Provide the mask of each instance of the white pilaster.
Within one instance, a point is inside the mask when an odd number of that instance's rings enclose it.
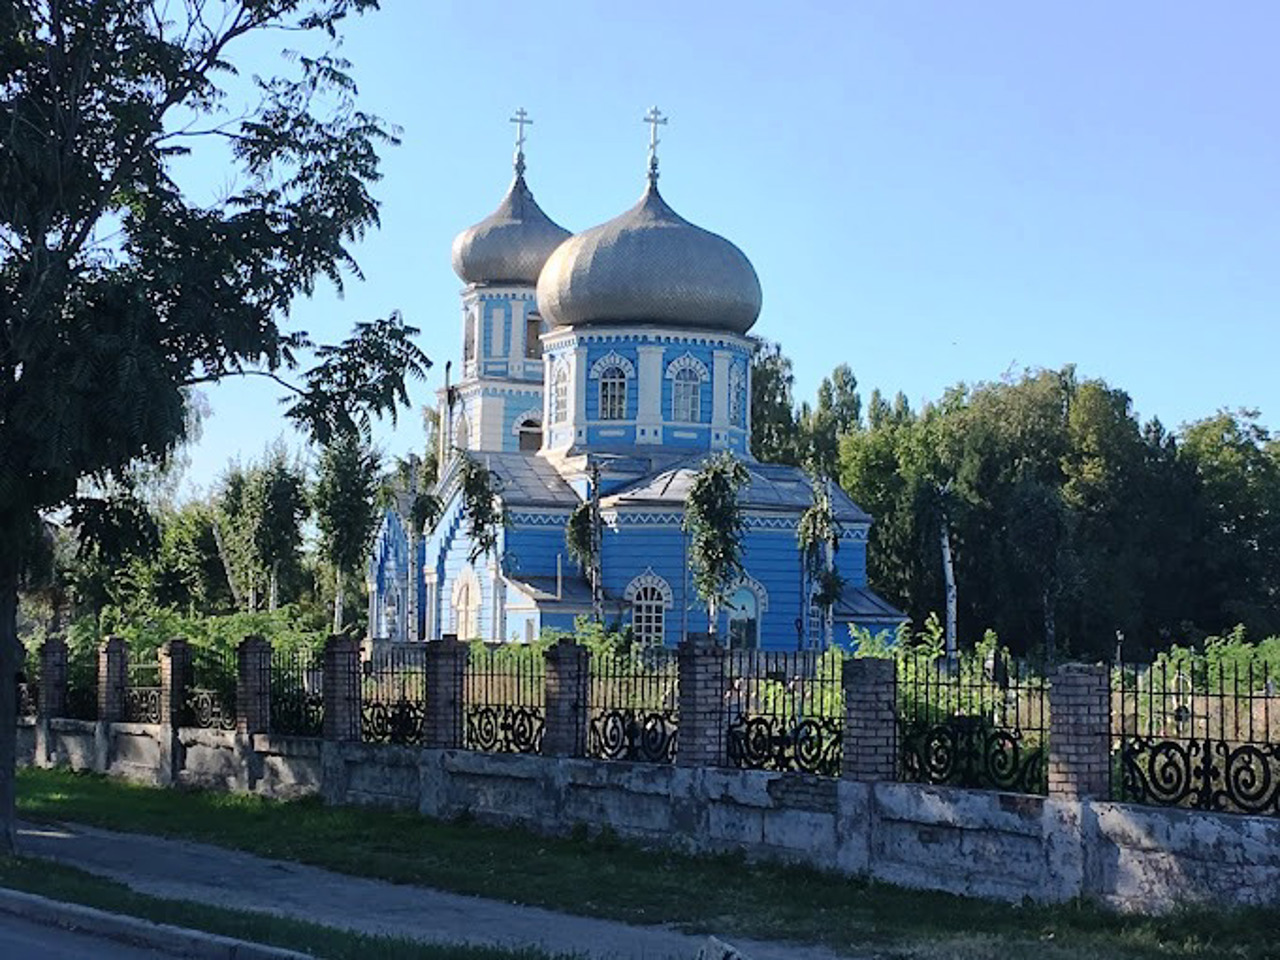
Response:
[[[727,446],[729,422],[729,371],[732,360],[731,355],[723,349],[716,349],[713,353],[712,390],[712,448],[722,448]]]
[[[662,363],[664,350],[661,345],[643,344],[637,346],[638,361],[637,384],[637,444],[656,444],[661,442],[662,410]]]

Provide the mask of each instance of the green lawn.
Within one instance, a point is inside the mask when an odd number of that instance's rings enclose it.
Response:
[[[62,865],[20,858],[0,858],[0,886],[136,917],[299,951],[327,960],[364,960],[373,956],[385,960],[558,960],[543,951],[430,945],[391,938],[361,935],[295,920],[136,894],[123,885]]]
[[[822,943],[840,950],[907,958],[1002,958],[1035,954],[1038,960],[1074,960],[1078,958],[1275,958],[1280,940],[1280,910],[1193,910],[1162,918],[1121,917],[1087,904],[1014,907],[940,894],[910,891],[801,868],[749,864],[736,857],[695,857],[646,848],[609,838],[548,839],[522,831],[493,829],[472,823],[434,821],[410,814],[324,806],[313,800],[284,803],[238,795],[143,788],[95,776],[27,769],[19,777],[19,813],[28,819],[59,820],[198,840],[344,872],[636,923],[670,922],[690,931]]]

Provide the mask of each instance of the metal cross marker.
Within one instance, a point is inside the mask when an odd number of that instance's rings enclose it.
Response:
[[[656,180],[658,166],[656,149],[660,141],[657,135],[658,126],[667,124],[669,118],[663,116],[658,107],[652,106],[642,120],[650,125],[649,164],[649,174],[651,182]]]
[[[529,118],[526,110],[522,107],[516,111],[516,115],[508,120],[509,122],[516,123],[518,130],[516,144],[517,152],[522,152],[525,141],[524,128],[527,125],[532,125],[533,121]]]

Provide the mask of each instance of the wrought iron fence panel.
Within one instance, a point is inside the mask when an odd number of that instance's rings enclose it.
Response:
[[[466,749],[490,752],[521,753],[540,753],[545,725],[545,662],[542,648],[513,644],[498,645],[492,649],[475,643],[471,648],[464,680],[464,701],[465,705],[464,744]]]
[[[318,737],[323,734],[324,701],[323,696],[323,654],[306,649],[272,650],[270,665],[270,730],[274,733],[297,736]]]
[[[91,646],[79,646],[70,648],[68,653],[67,674],[67,686],[64,713],[66,718],[91,721],[97,719],[98,711],[97,652]]]
[[[205,729],[235,730],[236,724],[237,656],[235,651],[200,648],[192,648],[191,653],[190,671],[186,681],[179,725]]]
[[[1113,755],[1113,795],[1120,800],[1213,811],[1280,816],[1280,691],[1267,662],[1210,663],[1204,656],[1180,654],[1152,665],[1118,664],[1112,670],[1111,722]]]
[[[908,651],[897,660],[898,722],[900,778],[906,781],[1028,793],[1046,793],[1049,722],[1048,682],[999,651],[984,655],[966,654],[953,660]]]
[[[362,664],[361,732],[363,741],[372,743],[423,744],[427,736],[427,705],[425,648],[420,645],[394,646],[375,651]]]
[[[678,665],[675,651],[664,647],[649,647],[617,652],[600,652],[593,654],[587,695],[589,715],[587,755],[601,759],[667,763],[674,761],[678,733]]]
[[[19,717],[34,718],[38,712],[40,685],[39,667],[40,661],[38,652],[27,651],[18,675],[17,692],[17,713]]]
[[[802,772],[838,777],[841,768],[844,713],[842,678],[843,654],[838,650],[827,651],[765,652],[734,650],[726,654],[725,696],[725,736],[729,764],[744,768]]]
[[[159,723],[161,719],[161,699],[160,666],[158,662],[133,663],[128,664],[126,688],[124,692],[124,718],[126,722],[141,723]]]

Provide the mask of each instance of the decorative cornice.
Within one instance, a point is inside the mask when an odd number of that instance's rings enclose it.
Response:
[[[683,370],[688,369],[693,370],[702,382],[710,381],[710,374],[705,364],[690,353],[686,353],[668,363],[664,375],[666,379],[675,379],[676,375]]]
[[[599,379],[605,370],[611,367],[618,367],[622,369],[628,379],[635,379],[635,368],[630,360],[614,352],[610,352],[601,357],[589,368],[589,379]]]
[[[654,572],[650,566],[644,572],[630,581],[624,591],[623,596],[627,602],[633,602],[638,591],[645,587],[654,587],[662,596],[664,607],[671,608],[674,602],[674,595],[670,586],[664,578]]]

